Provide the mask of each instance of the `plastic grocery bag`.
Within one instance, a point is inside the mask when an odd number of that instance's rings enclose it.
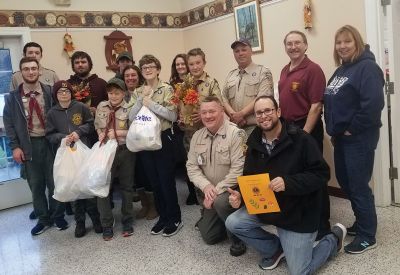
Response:
[[[75,181],[80,187],[80,193],[90,196],[94,196],[103,198],[108,196],[110,188],[111,176],[111,169],[114,159],[118,145],[117,141],[114,139],[110,139],[104,145],[99,142],[94,144],[88,156],[82,164],[78,175],[76,176]]]
[[[90,149],[83,143],[79,140],[71,147],[66,145],[66,139],[62,139],[60,147],[57,151],[54,163],[53,170],[54,183],[55,187],[54,191],[53,198],[61,202],[74,201],[78,199],[82,199],[92,197],[80,194],[80,187],[78,183],[74,181],[74,177],[75,178],[83,162],[84,163]]]
[[[162,145],[161,140],[161,124],[159,118],[150,110],[145,106],[143,106],[138,113],[130,126],[126,139],[126,144],[128,149],[133,152],[145,151],[149,151],[161,149]]]

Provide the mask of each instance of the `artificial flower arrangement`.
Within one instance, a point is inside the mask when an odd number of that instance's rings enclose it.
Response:
[[[73,96],[75,100],[79,101],[88,105],[90,105],[91,98],[90,94],[90,88],[89,83],[85,83],[83,80],[81,83],[73,85],[72,86],[74,93],[73,91]]]
[[[192,117],[193,113],[198,111],[199,107],[199,94],[196,88],[195,82],[193,76],[187,75],[182,83],[177,83],[174,88],[174,93],[171,100],[173,104],[177,105],[180,112],[180,120],[184,125],[188,125],[193,126],[194,123]]]

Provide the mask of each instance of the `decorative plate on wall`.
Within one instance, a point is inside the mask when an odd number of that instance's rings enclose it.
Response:
[[[0,13],[0,25],[6,25],[9,21],[9,19],[7,15],[3,14]]]
[[[81,23],[81,17],[75,14],[74,14],[67,16],[67,21],[69,25],[80,25]]]
[[[121,16],[119,14],[115,13],[113,15],[112,13],[111,21],[112,19],[112,24],[115,26],[119,26],[121,23]]]
[[[61,26],[63,26],[67,24],[67,19],[64,17],[66,16],[60,15],[57,17],[57,23]]]
[[[100,15],[96,15],[94,19],[95,24],[100,26],[103,25],[104,21],[102,16]]]
[[[174,25],[174,20],[173,16],[169,15],[169,17],[168,15],[166,19],[167,21],[167,25],[171,27],[172,26]]]
[[[25,20],[26,24],[32,26],[36,24],[36,18],[33,16],[35,15],[29,14],[27,16],[26,14]]]
[[[45,22],[46,20],[47,25],[52,26],[56,25],[57,23],[57,18],[55,14],[53,13],[47,13],[45,17]]]
[[[122,16],[121,19],[121,23],[123,26],[127,26],[129,24],[129,20],[127,16]]]

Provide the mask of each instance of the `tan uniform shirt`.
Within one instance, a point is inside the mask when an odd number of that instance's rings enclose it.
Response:
[[[113,108],[109,101],[101,101],[97,107],[96,112],[94,124],[97,131],[99,129],[103,131],[109,126],[110,129],[113,129],[113,125],[108,125],[110,121],[110,113]],[[128,116],[129,114],[129,108],[127,103],[123,100],[118,106],[120,107],[115,113],[115,130],[128,130],[129,126]],[[126,143],[126,134],[121,136],[117,136],[118,143],[121,145]]]
[[[153,94],[151,100],[160,105],[168,109],[168,110],[176,112],[177,108],[171,101],[173,94],[173,90],[172,86],[165,82],[159,81],[158,85]],[[139,96],[143,96],[144,86],[136,88],[131,97],[130,101],[128,105],[131,107],[135,104]],[[160,120],[161,124],[161,130],[163,131],[172,127],[172,122],[156,114]]]
[[[33,128],[29,131],[29,135],[32,137],[41,137],[45,136],[45,130],[41,123],[37,114],[35,110],[33,110],[32,115],[32,124]],[[34,90],[39,93],[39,94],[35,96],[36,99],[39,104],[42,114],[44,120],[46,121],[45,107],[45,103],[44,99],[43,92],[40,85],[38,85],[38,88]],[[28,118],[29,116],[29,97],[22,96],[22,101],[26,117]],[[25,95],[29,93],[31,91],[27,90],[23,90]]]
[[[54,71],[43,67],[40,67],[39,75],[40,73],[39,80],[40,82],[47,85],[53,86],[55,82],[59,81],[58,77]],[[18,87],[22,82],[23,84],[22,72],[18,71],[13,74],[11,83],[10,84],[10,91],[13,91],[18,88]]]
[[[188,175],[191,181],[199,188],[203,191],[207,185],[212,184],[216,187],[218,194],[225,192],[228,187],[233,187],[237,185],[237,177],[242,175],[245,157],[245,145],[246,135],[244,130],[238,128],[235,124],[225,120],[224,123],[214,136],[205,127],[197,131],[193,136],[190,145],[190,149],[188,154],[187,169]]]
[[[239,68],[233,69],[227,76],[224,87],[222,91],[222,98],[224,103],[228,103],[234,111],[239,112],[247,105],[259,96],[266,95],[274,96],[273,81],[271,71],[264,66],[252,63],[247,67],[241,75]],[[247,126],[251,126],[252,130],[256,124],[255,116],[252,114],[246,117]]]

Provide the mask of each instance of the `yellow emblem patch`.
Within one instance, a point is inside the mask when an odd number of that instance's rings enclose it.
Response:
[[[293,92],[297,92],[299,90],[300,84],[299,82],[293,81],[291,84],[291,91]]]
[[[72,119],[73,124],[76,125],[81,125],[82,123],[82,118],[81,114],[77,113],[75,114],[73,114]]]

